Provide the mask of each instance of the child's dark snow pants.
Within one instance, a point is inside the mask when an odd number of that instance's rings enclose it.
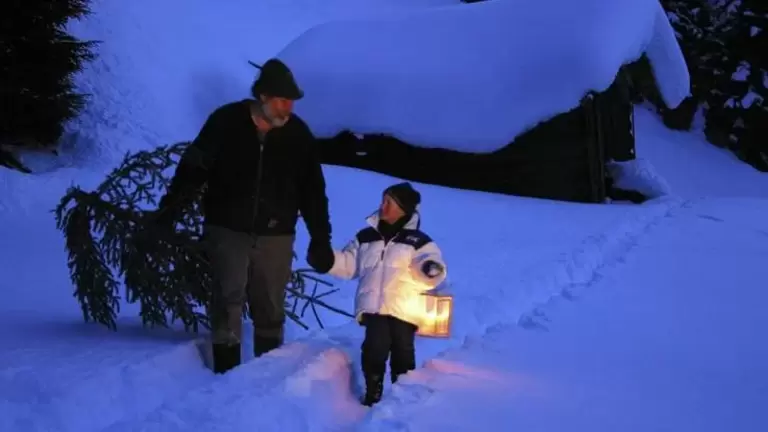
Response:
[[[362,369],[366,379],[383,377],[386,369],[386,361],[389,356],[391,380],[394,384],[399,376],[415,368],[415,352],[414,341],[417,327],[412,324],[391,316],[371,314],[364,314],[363,324],[366,328],[364,341],[362,345]]]
[[[294,235],[254,236],[220,227],[207,225],[205,229],[204,240],[206,255],[210,263],[213,280],[211,309],[209,315],[211,321],[215,372],[225,372],[240,363],[240,347],[242,335],[242,320],[243,306],[247,302],[254,329],[254,355],[258,356],[281,345],[283,341],[283,330],[285,319],[284,301],[286,287],[290,279],[294,239]]]

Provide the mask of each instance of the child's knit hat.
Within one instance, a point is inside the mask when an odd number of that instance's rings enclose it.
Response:
[[[409,215],[414,213],[421,200],[421,196],[419,192],[414,189],[411,184],[407,182],[396,184],[389,187],[383,193],[392,197],[395,202],[402,208],[405,213]]]

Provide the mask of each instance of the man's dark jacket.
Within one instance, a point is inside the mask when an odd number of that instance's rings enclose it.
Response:
[[[159,208],[161,212],[167,211],[176,216],[178,209],[190,201],[199,188],[207,184],[203,199],[204,222],[238,231],[262,235],[294,234],[299,212],[303,218],[313,241],[328,242],[331,236],[325,180],[315,148],[315,140],[308,127],[295,113],[283,127],[270,130],[262,140],[252,120],[248,99],[219,107],[208,118],[199,134],[183,155],[167,193],[161,200]]]

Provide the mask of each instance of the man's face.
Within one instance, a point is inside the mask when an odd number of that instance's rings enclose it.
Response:
[[[266,114],[271,117],[274,123],[283,124],[288,120],[293,110],[294,101],[292,100],[280,97],[262,97],[262,99],[265,109]]]
[[[382,200],[379,211],[379,218],[385,222],[390,224],[394,223],[406,214],[403,210],[392,197],[385,193]]]

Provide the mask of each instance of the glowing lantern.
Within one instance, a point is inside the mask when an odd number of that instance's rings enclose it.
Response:
[[[418,336],[445,338],[450,337],[452,318],[453,296],[449,294],[436,292],[427,292],[422,295],[423,301],[423,308],[421,314],[421,323],[417,331]]]

